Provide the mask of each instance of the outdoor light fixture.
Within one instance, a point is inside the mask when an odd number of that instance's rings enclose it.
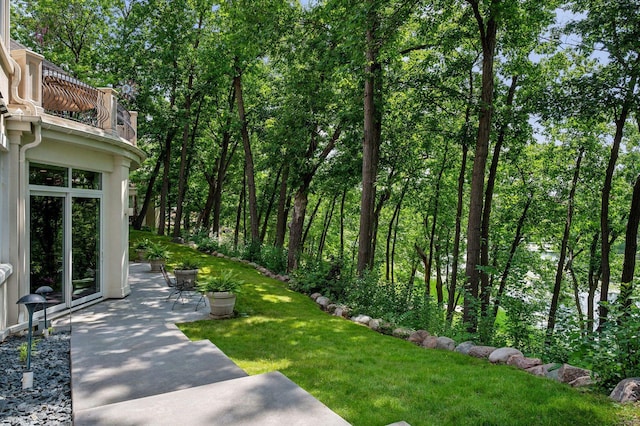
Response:
[[[35,292],[35,293],[44,297],[45,301],[43,304],[44,316],[44,325],[42,331],[46,338],[47,335],[48,337],[48,332],[49,324],[47,320],[47,295],[53,292],[53,289],[49,286],[40,286]]]
[[[27,352],[27,370],[23,374],[23,389],[30,389],[33,385],[33,373],[30,368],[31,358],[32,334],[32,321],[33,315],[36,305],[45,303],[46,299],[42,296],[38,294],[29,294],[20,298],[17,302],[17,304],[23,304],[27,308],[29,315],[28,341]]]

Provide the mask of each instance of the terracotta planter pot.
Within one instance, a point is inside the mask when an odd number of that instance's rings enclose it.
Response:
[[[229,318],[233,316],[233,312],[236,300],[236,295],[232,293],[228,292],[208,292],[207,296],[209,300],[211,309],[211,316],[216,319]]]

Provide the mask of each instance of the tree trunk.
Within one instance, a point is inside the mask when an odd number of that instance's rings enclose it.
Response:
[[[304,251],[304,246],[308,236],[311,227],[316,216],[322,201],[322,197],[319,197],[317,202],[310,216],[303,234],[301,243],[300,247],[300,251]]]
[[[616,121],[616,131],[614,137],[609,160],[602,191],[601,204],[600,226],[601,230],[601,271],[602,269],[601,281],[599,315],[599,330],[606,323],[608,314],[607,304],[602,302],[608,302],[608,295],[611,271],[609,258],[611,245],[609,238],[611,231],[609,225],[609,202],[612,186],[613,175],[617,161],[619,149],[623,136],[624,126],[630,111],[630,105],[634,95],[636,85],[637,77],[635,74],[631,79],[629,86],[630,91],[622,106],[619,116]]]
[[[569,247],[568,252],[568,260],[567,264],[566,269],[570,274],[572,279],[573,286],[574,300],[578,316],[579,324],[582,330],[584,327],[584,317],[579,295],[580,292],[578,279],[575,273],[573,266],[574,260],[577,255],[578,254],[574,254],[573,249]]]
[[[335,205],[337,200],[338,194],[335,194],[332,200],[330,209],[326,212],[325,217],[323,224],[323,230],[321,234],[320,241],[318,245],[318,251],[317,258],[319,261],[322,260],[322,256],[330,224],[332,220],[333,214],[335,209]]]
[[[430,279],[431,270],[434,254],[434,248],[436,236],[436,231],[439,205],[441,182],[447,161],[449,146],[448,140],[446,141],[442,162],[436,181],[434,200],[433,219],[430,234],[429,246],[428,263],[426,274]],[[441,299],[438,303],[442,303]],[[439,290],[442,294],[442,289]]]
[[[216,172],[216,182],[212,205],[213,217],[211,228],[215,235],[219,237],[220,227],[220,223],[222,196],[222,192],[228,169],[237,148],[237,143],[232,146],[231,153],[229,153],[229,148],[231,140],[231,122],[234,105],[236,100],[235,84],[232,84],[227,98],[228,112],[222,136],[221,150],[220,155],[217,161]],[[207,228],[209,227],[207,222]]]
[[[234,250],[238,250],[239,240],[239,236],[240,226],[243,214],[245,210],[244,208],[246,195],[246,172],[243,177],[242,187],[238,203],[234,233]]]
[[[441,270],[440,255],[440,245],[438,242],[435,247],[435,256],[436,278],[436,290],[437,302],[439,306],[443,306],[442,305],[444,301],[443,287],[443,283]]]
[[[276,228],[275,247],[282,248],[284,244],[286,229],[288,189],[288,183],[289,167],[288,162],[285,162],[280,183],[278,203]]]
[[[296,193],[294,200],[294,207],[291,220],[287,266],[289,272],[296,268],[298,263],[298,257],[302,251],[308,230],[320,204],[321,198],[315,208],[306,231],[302,233],[305,218],[308,194],[309,188],[312,180],[319,166],[327,157],[334,147],[341,134],[341,129],[337,126],[331,139],[320,154],[314,166],[300,177],[301,183]],[[312,133],[310,140],[310,144],[306,156],[307,159],[311,160],[317,147],[315,141],[315,137]]]
[[[386,272],[385,276],[387,281],[394,282],[394,259],[396,243],[396,239],[400,212],[404,197],[409,185],[409,179],[408,177],[401,191],[400,197],[394,209],[388,228],[386,246]]]
[[[149,206],[153,197],[155,182],[159,174],[159,171],[162,164],[165,153],[164,150],[164,145],[155,164],[151,174],[148,180],[143,203],[141,208],[134,220],[132,225],[135,230],[140,230],[143,222],[146,216]]]
[[[414,244],[415,249],[420,258],[423,262],[425,271],[424,275],[425,291],[425,300],[428,300],[430,297],[430,277],[427,273],[429,260],[426,254],[423,249],[416,244]]]
[[[245,165],[246,185],[248,190],[249,210],[251,242],[258,242],[260,237],[259,232],[255,178],[253,157],[251,147],[248,131],[248,124],[246,118],[242,88],[241,70],[236,67],[236,74],[234,78],[234,84],[236,96],[239,119],[241,123],[241,132],[245,156]]]
[[[599,232],[595,232],[593,236],[591,245],[590,246],[590,256],[588,277],[589,285],[587,301],[587,320],[586,329],[588,333],[592,333],[594,331],[595,319],[595,295],[601,274],[600,263],[597,254],[597,250],[600,234]]]
[[[340,259],[344,259],[344,226],[345,208],[345,204],[347,192],[346,186],[343,190],[340,207],[340,249],[339,253]]]
[[[190,133],[189,131],[191,102],[191,95],[189,95],[185,104],[186,110],[185,126],[183,132],[183,139],[181,151],[181,158],[179,174],[178,189],[178,196],[176,206],[176,225],[173,231],[173,237],[180,237],[181,231],[181,221],[183,216],[184,200],[185,198],[191,163],[193,156],[193,148],[198,128],[203,104],[202,99],[199,103],[194,123]],[[188,223],[188,215],[187,220]]]
[[[482,213],[481,248],[480,261],[482,265],[489,266],[489,240],[490,218],[492,206],[492,202],[501,148],[503,144],[507,127],[509,123],[508,118],[501,124],[497,139],[494,147],[493,154],[486,185],[485,194],[484,205]],[[489,282],[489,274],[483,269],[480,273],[481,284],[480,289],[481,307],[480,311],[483,318],[487,316],[489,308],[491,289]],[[513,105],[513,101],[517,86],[518,76],[512,76],[511,84],[507,94],[506,107],[509,108]]]
[[[364,127],[362,173],[362,189],[358,249],[357,272],[359,276],[367,269],[371,268],[374,256],[373,247],[374,214],[376,194],[376,182],[378,167],[381,127],[381,111],[376,107],[381,104],[380,100],[381,94],[381,66],[378,60],[378,41],[375,36],[378,28],[378,19],[374,5],[374,0],[367,0],[369,8],[367,19],[366,38],[366,56],[364,94]]]
[[[494,61],[497,29],[496,10],[500,0],[492,0],[486,25],[480,11],[478,2],[474,0],[468,0],[472,7],[479,29],[483,55],[482,64],[482,87],[477,138],[472,176],[467,234],[467,249],[465,293],[463,315],[463,321],[468,332],[473,333],[477,332],[478,316],[479,276],[481,238],[484,178],[492,120],[493,106],[494,76]]]
[[[462,214],[464,194],[464,185],[466,173],[466,167],[468,151],[467,134],[470,124],[470,117],[473,94],[473,69],[469,69],[469,89],[468,100],[465,115],[464,133],[462,143],[462,156],[457,188],[457,201],[453,252],[451,279],[448,291],[448,296],[446,317],[448,325],[452,322],[456,304],[455,297],[456,291],[458,287],[457,283],[458,271],[458,265],[460,254],[460,247]]]
[[[556,273],[553,293],[550,307],[546,332],[546,344],[549,345],[554,331],[556,319],[556,315],[563,277],[563,272],[565,268],[565,263],[567,247],[569,240],[574,209],[574,199],[579,176],[581,162],[584,154],[584,147],[581,147],[577,158],[568,201],[567,214],[561,245]]]
[[[308,187],[303,184],[295,194],[289,234],[289,241],[287,265],[287,271],[292,271],[296,269],[298,264],[299,255],[302,249],[302,239],[306,209],[308,202]]]
[[[620,301],[625,317],[630,315],[629,309],[631,306],[631,297],[633,290],[633,281],[637,251],[637,243],[638,229],[640,221],[640,176],[639,174],[634,185],[632,198],[626,233],[624,259],[621,281]]]
[[[528,209],[529,209],[533,199],[533,194],[531,194],[526,201],[523,211],[519,218],[514,238],[510,247],[508,259],[505,265],[494,301],[492,318],[494,322],[497,317],[499,307],[501,303],[501,300],[505,290],[508,277],[514,256],[518,247],[524,236],[523,228],[527,215]]]
[[[284,167],[282,164],[278,171],[276,177],[274,181],[274,187],[270,194],[269,199],[266,210],[264,214],[262,231],[261,229],[260,233],[260,242],[263,243],[265,238],[268,225],[268,221],[272,211],[279,185],[280,181],[280,177]]]
[[[170,160],[171,150],[171,144],[174,136],[177,130],[169,132],[165,141],[163,169],[163,177],[160,198],[160,202],[159,221],[157,233],[159,235],[165,235],[165,230],[167,218],[167,207],[169,194],[170,184],[169,174],[171,162]]]

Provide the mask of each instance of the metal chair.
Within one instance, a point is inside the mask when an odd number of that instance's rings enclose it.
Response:
[[[191,295],[195,294],[200,296],[200,297],[194,311],[197,311],[201,303],[206,306],[204,295],[197,290],[196,284],[195,280],[189,279],[171,279],[163,265],[161,268],[164,277],[167,284],[172,290],[167,299],[168,300],[175,294],[177,295],[172,306],[171,310],[173,310],[178,300],[182,299],[184,304],[185,295]]]
[[[175,278],[172,280],[166,270],[164,265],[161,265],[160,268],[165,281],[170,290],[171,290],[169,294],[166,299],[166,301],[169,301],[171,297],[175,294],[179,294],[180,292],[177,287]]]

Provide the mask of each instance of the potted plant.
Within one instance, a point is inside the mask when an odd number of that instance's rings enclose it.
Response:
[[[229,318],[233,316],[233,312],[236,300],[236,295],[242,283],[232,272],[228,271],[218,276],[209,276],[197,284],[198,288],[201,292],[205,293],[210,302],[211,316],[216,319],[223,318]]]
[[[149,239],[148,238],[144,238],[144,239],[139,240],[135,243],[134,248],[137,254],[137,259],[139,262],[143,262],[146,258],[146,253],[148,248],[151,243]]]
[[[186,260],[178,264],[175,268],[173,272],[176,279],[176,284],[181,284],[186,281],[195,282],[198,274],[199,266],[195,261],[191,260]]]
[[[147,248],[146,257],[149,262],[151,266],[151,272],[160,272],[161,268],[169,257],[169,252],[165,246],[157,243],[150,243]]]

